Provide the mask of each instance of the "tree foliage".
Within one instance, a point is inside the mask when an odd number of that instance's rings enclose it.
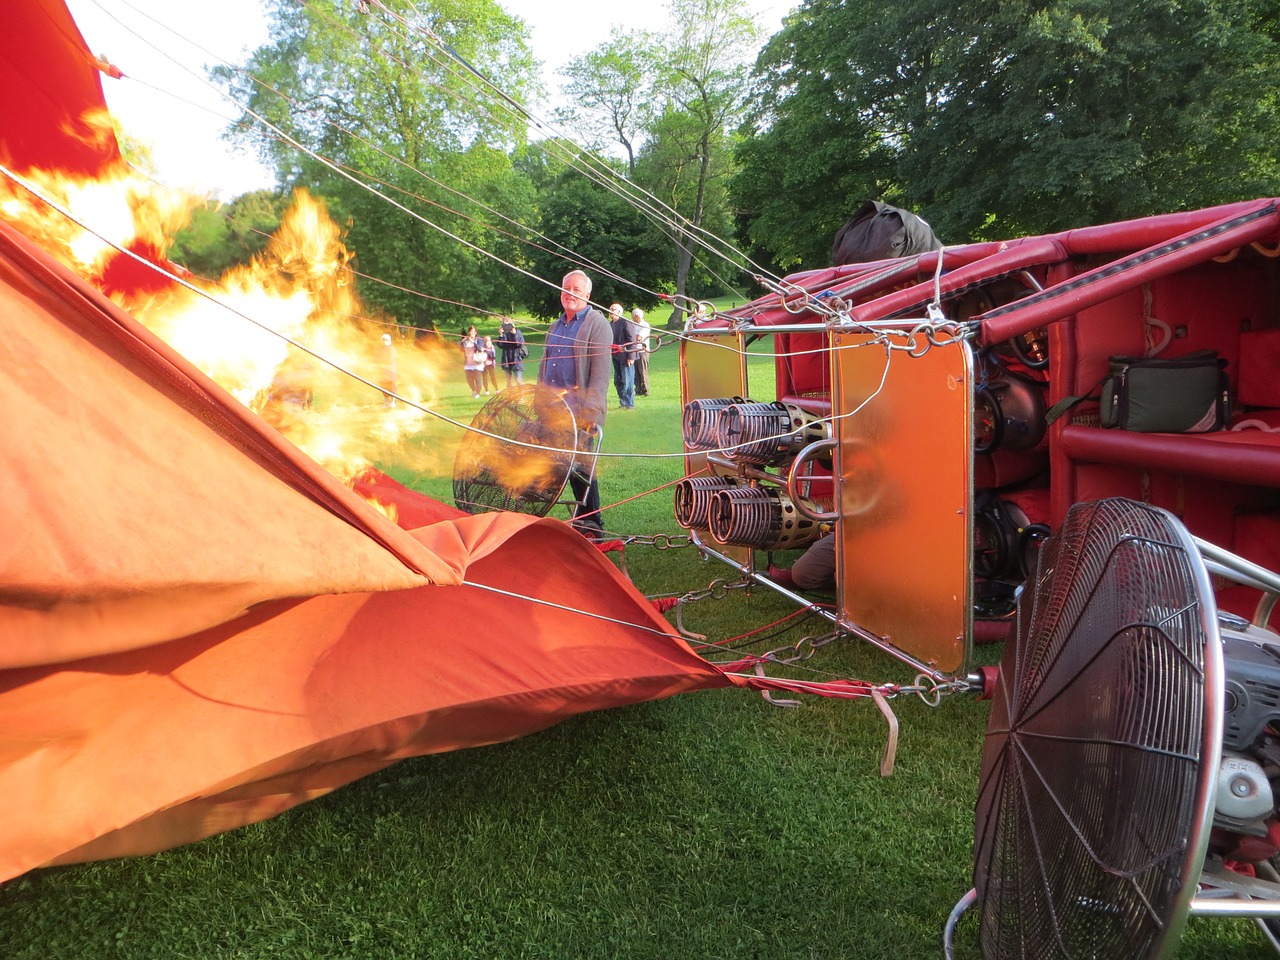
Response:
[[[709,232],[727,236],[731,222],[727,205],[727,182],[732,163],[732,132],[739,122],[745,107],[744,95],[751,61],[759,41],[759,28],[739,0],[671,0],[670,26],[657,45],[667,52],[654,86],[661,93],[663,106],[652,127],[637,170],[637,180],[680,215],[666,226],[676,250],[675,291],[679,298],[691,293],[690,278],[699,249],[699,239]],[[705,262],[709,265],[720,258],[707,252]],[[671,321],[679,322],[683,315],[678,308]],[[723,269],[723,262],[717,262],[712,269]]]
[[[644,291],[667,290],[675,266],[673,249],[665,236],[637,206],[606,181],[581,175],[581,163],[567,161],[575,146],[566,142],[531,147],[521,164],[537,168],[534,177],[542,196],[540,230],[549,240],[528,254],[527,268],[533,276],[556,283],[571,269],[582,268],[593,278],[592,300],[597,303],[650,304],[653,298]],[[526,286],[524,301],[533,314],[549,318],[561,312],[557,288],[531,279]]]
[[[494,0],[389,0],[376,4],[272,0],[268,5],[271,41],[251,53],[243,72],[220,67],[213,74],[247,110],[228,135],[253,141],[284,184],[304,184],[323,198],[348,229],[361,271],[386,282],[361,288],[365,299],[409,322],[425,324],[467,312],[449,301],[482,306],[510,304],[519,276],[497,261],[511,255],[512,222],[529,222],[534,215],[532,192],[511,164],[510,152],[525,140],[527,119],[494,93],[495,88],[522,102],[536,89],[535,63],[524,41],[524,23],[506,14]]]
[[[806,0],[757,59],[754,101],[734,189],[750,239],[784,263],[819,266],[835,229],[862,198],[881,198],[925,214],[945,242],[1035,233],[1218,203],[1275,191],[1279,173],[1273,147],[1280,124],[1273,3],[1254,0],[1061,0],[1048,4],[1018,0],[982,0],[960,5],[931,0],[845,2]]]
[[[178,233],[168,254],[169,258],[202,277],[217,278],[231,266],[247,263],[265,248],[269,239],[279,226],[288,202],[287,196],[274,191],[260,190],[241,195],[227,205],[211,199],[193,210],[190,223]]]
[[[570,104],[557,110],[557,119],[562,126],[572,130],[576,138],[590,149],[603,151],[616,143],[624,150],[629,175],[634,178],[639,142],[653,122],[655,101],[655,76],[651,66],[655,54],[652,34],[644,31],[624,31],[615,27],[608,42],[599,48],[574,57],[559,71],[566,79],[562,92]]]

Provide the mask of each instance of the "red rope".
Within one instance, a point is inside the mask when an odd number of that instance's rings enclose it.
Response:
[[[806,693],[825,697],[845,699],[857,699],[869,697],[873,688],[878,688],[884,691],[893,689],[893,685],[876,685],[865,681],[850,679],[827,681],[807,681],[755,675],[746,676],[737,674],[746,687],[753,689],[783,691],[797,693]]]

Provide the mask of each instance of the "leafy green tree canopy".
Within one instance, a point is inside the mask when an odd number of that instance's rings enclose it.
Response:
[[[1024,0],[982,0],[960,5],[931,0],[804,1],[757,60],[754,102],[734,190],[750,239],[784,263],[818,266],[835,229],[862,198],[883,199],[923,213],[946,243],[1033,233],[1201,206],[1275,192],[1279,172],[1273,147],[1280,125],[1276,47],[1269,0],[1059,0],[1048,5]]]
[[[269,239],[279,226],[288,202],[288,197],[275,191],[261,190],[243,194],[227,205],[211,200],[193,209],[190,224],[178,233],[168,256],[200,276],[216,279],[231,266],[247,263],[265,248]]]
[[[519,276],[497,261],[511,258],[513,224],[532,221],[532,193],[511,163],[510,152],[525,141],[528,120],[496,91],[523,102],[537,89],[536,64],[525,42],[525,23],[507,14],[494,0],[385,0],[379,4],[269,0],[270,42],[251,53],[242,71],[219,67],[213,75],[247,109],[227,136],[253,142],[284,184],[308,186],[348,227],[348,244],[356,251],[361,271],[386,282],[361,288],[365,300],[410,322],[426,324],[468,312],[470,306],[509,305]]]

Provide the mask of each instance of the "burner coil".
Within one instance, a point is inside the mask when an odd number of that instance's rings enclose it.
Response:
[[[674,509],[676,522],[683,528],[706,530],[709,525],[709,514],[713,498],[718,492],[740,486],[739,481],[734,478],[719,476],[696,476],[683,478],[675,485],[674,500]]]
[[[738,463],[766,466],[779,466],[794,458],[807,444],[827,439],[828,429],[812,414],[784,402],[762,403],[746,401],[727,406],[719,412],[718,444],[726,458]]]
[[[714,449],[717,445],[718,427],[720,414],[726,407],[745,402],[740,396],[730,398],[696,399],[688,402],[685,406],[683,414],[683,433],[686,447],[693,450],[705,450]]]
[[[790,497],[780,490],[756,486],[738,486],[717,491],[711,498],[708,528],[714,540],[722,544],[769,550],[782,550],[803,547],[817,539],[821,532],[819,524],[801,515]]]

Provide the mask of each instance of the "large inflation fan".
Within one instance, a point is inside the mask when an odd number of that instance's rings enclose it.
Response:
[[[975,828],[975,887],[983,954],[991,960],[1102,957],[1144,960],[1172,951],[1196,890],[1213,815],[1213,786],[1218,774],[1223,722],[1221,645],[1209,576],[1194,540],[1170,513],[1130,501],[1106,500],[1077,505],[1042,552],[1036,574],[1019,603],[1016,636],[1002,659],[985,742]]]
[[[540,385],[529,384],[503,390],[485,404],[472,420],[471,427],[459,444],[454,463],[453,490],[456,507],[469,513],[512,511],[544,516],[559,502],[580,447],[575,415],[557,391]]]

